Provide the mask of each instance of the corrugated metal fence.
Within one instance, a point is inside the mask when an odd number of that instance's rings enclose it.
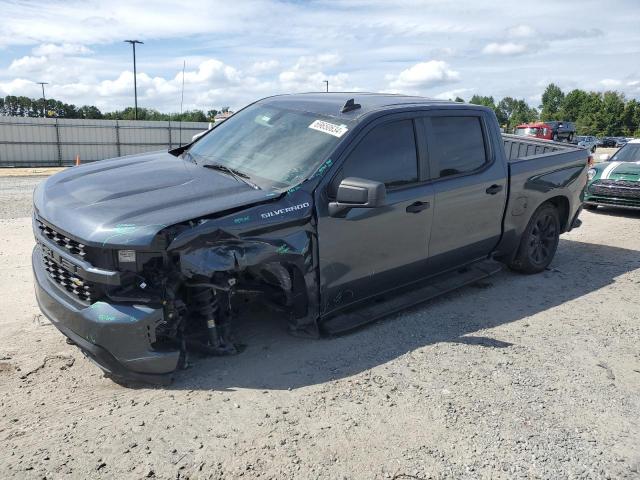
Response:
[[[88,162],[149,151],[170,149],[189,142],[193,135],[208,128],[208,123],[200,122],[100,120],[38,118],[20,117],[0,117],[0,167],[68,166],[74,163],[78,154],[82,162]]]

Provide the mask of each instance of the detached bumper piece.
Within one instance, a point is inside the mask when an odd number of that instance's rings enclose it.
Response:
[[[40,247],[36,246],[33,252],[32,261],[35,279],[35,290],[38,303],[43,313],[51,320],[52,324],[75,344],[108,375],[117,379],[158,384],[168,384],[171,380],[171,374],[177,369],[180,359],[179,350],[155,351],[152,346],[156,340],[155,333],[157,325],[163,321],[163,310],[141,305],[117,304],[98,302],[88,305],[75,299],[57,283],[52,281],[46,267]]]

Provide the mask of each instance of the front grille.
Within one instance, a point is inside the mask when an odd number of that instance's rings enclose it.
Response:
[[[605,196],[623,198],[640,199],[640,182],[620,180],[610,180],[606,179],[595,182],[590,186],[589,191],[592,195],[601,196]]]
[[[37,226],[44,236],[61,247],[65,249],[74,256],[84,259],[87,254],[85,245],[62,234],[51,227],[36,219]]]
[[[61,263],[56,262],[53,256],[48,252],[46,247],[43,247],[43,260],[45,269],[54,282],[68,292],[72,294],[81,301],[91,303],[92,299],[95,299],[97,295],[96,285],[92,282],[87,281],[81,278],[69,269],[64,264],[65,260],[61,258]]]

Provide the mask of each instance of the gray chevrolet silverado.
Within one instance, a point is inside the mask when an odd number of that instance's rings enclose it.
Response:
[[[185,367],[193,354],[225,355],[238,352],[233,333],[234,320],[248,300],[271,306],[279,311],[292,334],[314,337],[341,332],[487,276],[501,264],[528,274],[543,271],[554,257],[560,234],[578,226],[589,152],[568,144],[502,135],[493,112],[485,107],[398,95],[333,93],[285,95],[267,98],[251,104],[188,145],[178,149],[111,159],[68,169],[40,183],[34,194],[33,228],[37,243],[32,257],[37,299],[42,311],[63,334],[114,379],[165,383],[175,370]]]

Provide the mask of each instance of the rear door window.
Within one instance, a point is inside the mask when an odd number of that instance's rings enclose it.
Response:
[[[432,116],[427,124],[428,134],[428,149],[433,167],[434,178],[440,178],[472,172],[482,167],[487,161],[487,157],[482,126],[480,117],[474,116]]]

